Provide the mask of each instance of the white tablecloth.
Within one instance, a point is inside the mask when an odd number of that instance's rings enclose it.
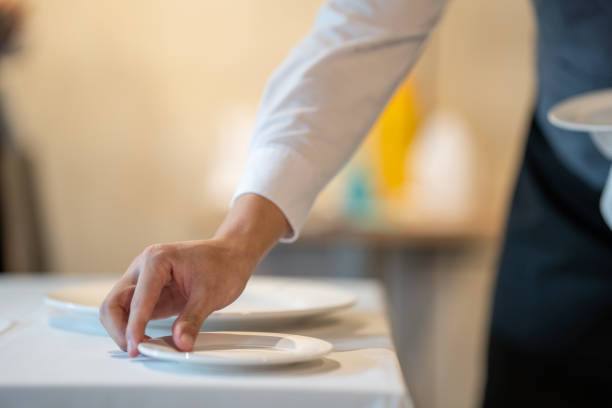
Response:
[[[260,369],[198,368],[141,357],[130,359],[114,345],[97,321],[59,313],[42,304],[44,293],[49,289],[76,282],[76,278],[56,277],[0,277],[0,408],[45,406],[50,407],[196,407],[307,407],[411,407],[392,343],[384,306],[383,292],[375,282],[368,280],[336,280],[339,284],[357,294],[359,300],[356,308],[295,327],[267,327],[276,331],[308,335],[331,341],[334,351],[324,358],[313,362],[284,367]],[[155,336],[169,334],[162,332],[148,332]]]

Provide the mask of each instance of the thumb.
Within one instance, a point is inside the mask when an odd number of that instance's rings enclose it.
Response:
[[[178,349],[182,351],[192,351],[195,340],[205,319],[212,312],[202,297],[191,295],[184,309],[174,322],[173,327],[173,340]]]

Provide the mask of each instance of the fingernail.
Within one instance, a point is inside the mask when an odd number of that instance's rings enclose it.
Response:
[[[184,345],[192,346],[194,342],[194,338],[191,334],[187,333],[183,333],[180,337],[181,342]]]
[[[130,353],[131,354],[134,348],[134,344],[132,340],[130,338],[127,343],[127,347],[128,353]]]

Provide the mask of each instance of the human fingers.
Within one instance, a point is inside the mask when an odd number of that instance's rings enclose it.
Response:
[[[192,289],[190,296],[184,309],[177,318],[173,326],[173,340],[178,349],[185,351],[192,351],[196,337],[204,321],[213,311],[210,300],[206,298],[205,288],[201,287]]]
[[[127,350],[127,343],[125,337],[125,329],[127,324],[129,312],[129,305],[136,286],[127,282],[119,282],[109,294],[100,307],[99,313],[100,321],[111,337],[123,352]]]
[[[151,317],[161,293],[166,284],[170,279],[171,264],[170,264],[167,251],[164,246],[151,246],[143,254],[142,265],[131,302],[126,330],[127,350],[130,356],[134,357],[138,355],[137,345],[144,339],[146,326]]]
[[[129,307],[134,291],[142,256],[138,255],[131,263],[124,274],[111,290],[104,300],[99,309],[99,316],[101,322],[111,337],[123,351],[127,351],[127,343],[125,337],[125,331],[129,314]]]

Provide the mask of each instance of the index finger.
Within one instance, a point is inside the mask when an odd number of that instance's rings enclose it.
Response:
[[[128,318],[129,303],[132,297],[135,287],[135,285],[128,281],[122,280],[116,284],[100,307],[100,321],[111,337],[115,342],[123,351],[127,351],[127,344],[125,338],[125,329],[127,324]]]
[[[156,256],[146,256],[142,270],[138,277],[136,287],[132,298],[126,330],[127,350],[130,356],[134,357],[138,355],[137,345],[144,339],[146,326],[149,321],[163,289],[169,278],[170,274],[169,266],[163,262]]]
[[[141,256],[137,256],[131,263],[124,274],[113,287],[104,300],[100,307],[99,312],[100,321],[111,337],[120,348],[125,351],[127,350],[127,343],[125,337],[125,332],[127,324],[129,312],[129,305],[132,299],[138,274],[139,267],[141,263]]]

